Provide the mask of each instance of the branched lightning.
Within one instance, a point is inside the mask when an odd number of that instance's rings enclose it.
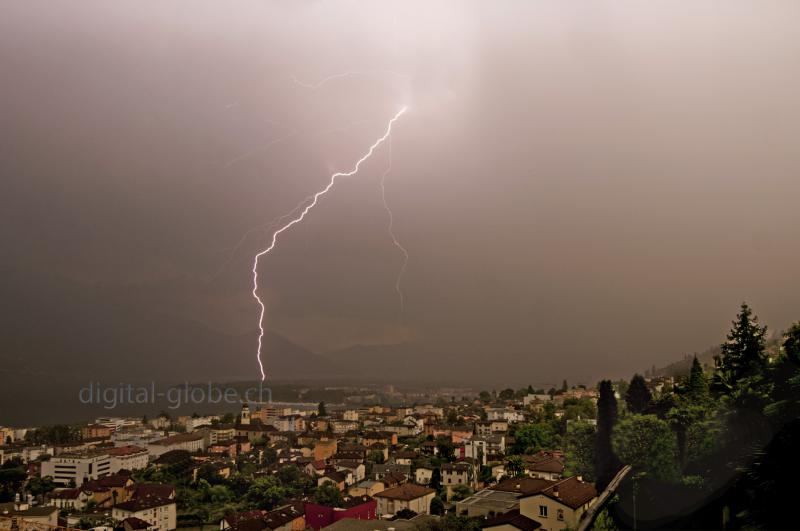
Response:
[[[314,91],[320,88],[326,84],[337,79],[358,76],[362,76],[376,74],[386,74],[402,78],[409,78],[410,76],[391,70],[370,70],[368,71],[350,71],[333,74],[322,79],[316,83],[310,83],[299,80],[295,75],[291,75],[290,80],[300,87]]]
[[[313,196],[308,196],[300,202],[289,212],[277,217],[268,223],[254,227],[245,232],[240,239],[230,250],[226,259],[219,268],[215,274],[208,279],[210,283],[220,276],[234,259],[239,250],[251,234],[258,231],[262,231],[267,232],[277,227],[282,222],[293,215],[302,208],[305,204],[313,199]]]
[[[228,168],[260,151],[265,151],[269,149],[273,146],[290,138],[296,135],[299,132],[295,129],[287,134],[272,140],[262,145],[241,154],[229,160],[224,164],[224,168]]]
[[[323,189],[313,195],[310,203],[306,204],[299,214],[273,233],[270,245],[255,255],[252,268],[253,278],[253,285],[252,294],[260,308],[258,325],[259,330],[257,356],[262,382],[266,377],[261,356],[262,345],[265,332],[263,322],[266,306],[258,294],[259,287],[258,282],[258,267],[260,258],[269,253],[275,248],[278,236],[293,226],[301,222],[312,208],[318,203],[320,197],[330,191],[339,177],[350,177],[357,173],[362,163],[369,159],[377,148],[391,135],[393,124],[407,111],[406,107],[402,107],[387,124],[386,132],[372,144],[366,154],[361,157],[355,164],[352,170],[348,172],[339,172],[332,174],[328,183]]]
[[[388,224],[387,229],[395,247],[401,251],[404,257],[402,265],[398,273],[395,284],[395,289],[398,295],[400,308],[400,315],[402,315],[404,308],[404,294],[401,288],[401,282],[408,264],[409,256],[407,249],[400,243],[394,231],[394,220],[393,213],[389,206],[386,196],[386,191],[385,184],[387,175],[392,171],[392,142],[390,137],[389,141],[388,152],[389,163],[387,168],[382,175],[380,183],[382,196],[383,205],[387,213],[388,219]]]

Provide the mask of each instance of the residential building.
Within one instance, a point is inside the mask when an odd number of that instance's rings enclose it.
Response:
[[[336,453],[338,448],[338,444],[336,439],[330,438],[332,439],[322,439],[315,442],[313,456],[315,460],[321,460],[328,459]]]
[[[169,451],[178,450],[185,450],[194,453],[203,450],[207,447],[209,438],[208,432],[204,430],[198,430],[192,433],[184,433],[171,436],[152,442],[148,446],[148,451],[151,456],[155,458]]]
[[[429,485],[432,478],[433,473],[433,469],[430,467],[423,466],[416,468],[415,473],[415,481],[417,484],[426,486]]]
[[[133,471],[143,469],[148,466],[149,454],[148,450],[144,448],[132,445],[128,445],[107,449],[106,451],[111,458],[111,467],[110,472],[113,474],[123,470]]]
[[[98,424],[90,424],[90,425],[83,427],[81,431],[83,439],[100,438],[109,438],[113,432],[115,428],[106,425]]]
[[[550,480],[555,481],[562,479],[565,468],[565,459],[563,453],[559,451],[550,452],[542,451],[530,456],[524,456],[523,458],[526,471],[530,477]]]
[[[597,493],[593,485],[581,481],[575,476],[558,481],[536,493],[527,494],[520,497],[520,513],[541,523],[543,531],[560,531],[568,528],[575,529],[583,516],[597,498]]]
[[[44,527],[55,528],[58,524],[58,515],[59,509],[54,506],[34,506],[28,503],[9,502],[7,503],[0,503],[0,515],[8,519],[9,528],[12,528],[12,522],[16,522],[18,531],[33,531],[40,530]]]
[[[156,526],[158,531],[170,531],[176,529],[177,525],[176,518],[176,502],[171,499],[164,499],[157,497],[142,497],[130,501],[115,505],[112,509],[112,518],[117,521],[121,521],[132,517],[140,519],[149,523],[153,526]]]
[[[349,488],[348,493],[351,496],[373,496],[386,488],[382,482],[369,480],[364,480]]]
[[[95,480],[110,475],[112,468],[112,458],[107,452],[88,451],[74,454],[66,453],[53,457],[49,460],[42,462],[40,476],[44,477],[51,476],[55,484],[79,486],[90,480]]]
[[[49,504],[60,509],[83,510],[91,498],[91,495],[79,487],[73,488],[65,488],[55,489],[49,496]]]
[[[456,514],[473,517],[490,517],[514,510],[520,507],[519,499],[521,495],[525,495],[537,493],[553,485],[555,482],[540,479],[528,478],[509,478],[493,486],[482,490],[456,503]]]
[[[456,463],[446,463],[441,466],[442,485],[448,487],[458,485],[472,485],[474,478],[474,468],[472,464],[464,462],[458,462]]]
[[[410,483],[403,484],[380,492],[374,496],[377,501],[377,511],[379,516],[395,514],[400,511],[407,509],[413,511],[418,514],[429,514],[431,501],[434,497],[436,491],[427,487]]]

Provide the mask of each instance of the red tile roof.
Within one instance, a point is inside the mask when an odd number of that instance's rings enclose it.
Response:
[[[374,497],[386,498],[391,499],[408,501],[416,499],[436,492],[436,491],[430,488],[410,483],[406,483],[380,492],[375,494]]]

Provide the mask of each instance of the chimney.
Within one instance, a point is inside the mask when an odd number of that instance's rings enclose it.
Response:
[[[554,496],[558,497],[559,495],[558,485],[554,485],[552,489],[553,493]]]

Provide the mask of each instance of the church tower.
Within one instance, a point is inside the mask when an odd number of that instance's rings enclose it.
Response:
[[[249,425],[250,423],[250,412],[248,404],[246,402],[242,404],[241,417],[241,424],[244,425]]]

